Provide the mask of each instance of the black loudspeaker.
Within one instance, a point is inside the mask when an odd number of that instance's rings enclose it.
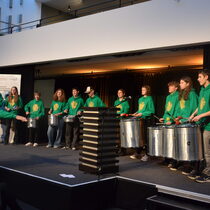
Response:
[[[83,112],[82,139],[82,145],[80,155],[80,160],[79,169],[86,172],[98,174],[111,173],[115,173],[119,171],[119,167],[118,164],[119,160],[117,159],[118,155],[117,150],[118,152],[119,138],[119,121],[117,118],[117,108],[85,107]]]

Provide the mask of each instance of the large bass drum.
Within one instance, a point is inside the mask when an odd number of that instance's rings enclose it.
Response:
[[[203,158],[203,152],[202,137],[201,133],[200,126],[195,124],[184,124],[176,127],[177,132],[176,145],[176,159],[182,161],[189,161],[202,160]]]
[[[163,154],[163,128],[162,126],[159,126],[155,127],[148,127],[148,154],[151,156],[162,156]]]
[[[176,137],[175,126],[173,125],[169,126],[163,126],[163,157],[171,158],[175,159],[175,149],[176,143],[175,139]]]
[[[120,122],[120,133],[121,147],[126,148],[133,148],[140,147],[144,145],[144,123],[143,119],[135,118],[131,118],[127,119],[121,119]]]

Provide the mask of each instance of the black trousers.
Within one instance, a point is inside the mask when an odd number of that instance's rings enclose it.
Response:
[[[36,143],[38,143],[40,138],[41,124],[41,119],[37,119],[39,120],[36,120],[36,128],[29,128],[29,142]]]
[[[73,122],[66,123],[65,139],[65,143],[67,147],[75,147],[77,142],[78,142],[79,138],[80,122],[78,118],[76,116]]]
[[[4,143],[7,144],[8,144],[10,133],[10,131],[11,125],[13,129],[15,134],[14,139],[14,143],[18,143],[18,121],[15,119],[7,119],[5,120],[6,124],[5,139]]]

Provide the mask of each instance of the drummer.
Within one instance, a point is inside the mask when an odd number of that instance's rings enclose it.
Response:
[[[45,147],[49,148],[51,147],[55,148],[59,148],[61,143],[63,126],[64,125],[63,116],[63,111],[65,110],[65,106],[66,102],[65,93],[63,89],[57,89],[53,96],[53,100],[51,104],[50,109],[48,113],[50,115],[52,114],[58,117],[58,126],[53,126],[49,125],[48,128],[47,134],[48,138],[48,145]],[[56,138],[54,138],[54,134],[56,133]]]
[[[77,115],[80,115],[82,110],[81,108],[84,107],[84,101],[80,95],[79,94],[79,89],[77,88],[72,88],[72,97],[69,98],[65,108],[64,113],[66,113],[69,115],[75,116],[73,120],[73,122],[68,122],[66,123],[65,138],[65,145],[63,148],[63,149],[67,149],[71,147],[72,150],[76,150],[76,143],[78,142],[79,138],[79,134],[80,124],[79,119]]]
[[[179,83],[175,81],[172,81],[168,83],[168,89],[169,95],[166,97],[165,110],[163,117],[164,118],[160,118],[159,122],[163,122],[167,125],[172,125],[170,124],[174,123],[175,115],[176,108],[178,103],[178,95],[179,95],[178,91],[177,91],[179,87]]]
[[[84,105],[84,107],[104,107],[106,106],[99,96],[96,94],[94,88],[92,86],[88,86],[86,89],[85,93],[87,93],[89,97],[86,101]]]
[[[204,130],[203,133],[203,141],[204,155],[206,163],[206,166],[201,175],[197,177],[197,174],[194,174],[195,180],[197,182],[202,183],[206,182],[210,182],[210,74],[209,70],[206,69],[199,72],[198,77],[198,81],[202,87],[200,91],[199,98],[199,103],[198,107],[195,111],[191,116],[192,121],[197,122],[201,124]],[[193,174],[191,174],[191,179],[193,176]]]
[[[178,91],[177,91],[179,87],[179,83],[176,81],[172,81],[168,83],[168,90],[169,94],[166,98],[165,109],[165,111],[163,116],[164,117],[159,119],[160,122],[164,122],[166,125],[170,125],[175,123],[174,119],[175,119],[176,108],[179,100],[178,99],[178,95],[179,95]],[[170,162],[171,162],[171,159],[167,158],[165,158],[163,162],[165,164],[169,164],[168,167],[170,167],[172,166]]]
[[[155,113],[154,103],[151,94],[151,87],[147,85],[143,85],[145,86],[142,86],[141,91],[142,97],[139,98],[138,103],[138,110],[136,113],[132,114],[132,116],[144,119],[145,121],[151,118],[151,115]],[[137,159],[140,155],[140,153],[143,148],[137,148],[134,154],[129,157],[132,159]],[[148,159],[148,157],[146,153],[145,154],[141,159],[143,161],[147,161]],[[145,127],[145,129],[147,129],[147,126],[150,126],[148,125],[143,127]]]
[[[26,116],[30,116],[28,117],[36,120],[36,128],[29,127],[29,142],[24,145],[26,146],[32,146],[36,147],[38,146],[38,142],[40,137],[41,125],[40,127],[41,120],[45,114],[45,110],[44,105],[42,100],[40,99],[41,95],[39,92],[34,92],[34,99],[30,101],[30,102],[26,104],[24,108],[26,115]]]
[[[117,93],[118,97],[118,99],[114,102],[114,106],[119,109],[121,110],[117,111],[118,112],[116,113],[122,117],[129,113],[130,106],[128,101],[125,97],[125,90],[123,89],[119,89]]]
[[[117,93],[118,98],[114,103],[114,107],[115,107],[119,109],[120,109],[117,113],[120,119],[121,118],[126,117],[129,113],[130,106],[128,100],[125,96],[125,90],[123,89],[119,89]],[[122,155],[126,155],[126,149],[124,148],[120,148],[119,150],[119,154]]]
[[[178,105],[177,107],[175,117],[176,115],[176,122],[183,123],[189,122],[189,119],[192,114],[197,107],[198,103],[198,97],[193,87],[192,79],[190,77],[186,76],[184,78],[183,76],[180,80],[179,99]],[[184,166],[180,166],[182,165],[182,163],[177,161],[173,161],[172,165],[170,168],[170,170],[176,171],[178,168],[179,166],[179,170],[183,171],[183,174],[188,173],[191,169]]]

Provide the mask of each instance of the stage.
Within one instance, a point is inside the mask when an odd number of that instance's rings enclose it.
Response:
[[[78,170],[79,160],[79,151],[66,150],[60,149],[47,148],[43,145],[38,147],[26,147],[23,145],[4,145],[0,144],[0,160],[1,178],[2,180],[10,183],[15,177],[22,176],[21,181],[26,180],[27,184],[26,176],[31,180],[35,179],[42,183],[50,183],[57,186],[62,186],[66,188],[71,187],[85,186],[86,185],[96,183],[100,180],[114,180],[116,177],[122,180],[126,180],[136,183],[148,184],[157,188],[158,192],[168,193],[172,195],[177,195],[181,197],[191,198],[202,201],[210,202],[210,183],[205,183],[201,184],[189,179],[178,171],[171,171],[168,167],[161,164],[161,159],[152,159],[147,162],[142,162],[139,160],[131,160],[128,155],[119,157],[119,173],[115,174],[108,174],[100,176],[83,172]],[[13,173],[15,173],[14,177],[9,181],[8,175]],[[73,177],[62,177],[66,175],[73,175]],[[23,187],[24,183],[22,183]]]

